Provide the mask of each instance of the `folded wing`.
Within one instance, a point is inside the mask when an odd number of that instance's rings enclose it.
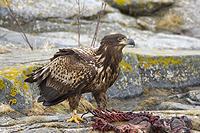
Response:
[[[43,102],[43,105],[48,106],[54,105],[60,102],[61,102],[70,96],[78,94],[80,94],[83,88],[87,86],[94,78],[97,72],[96,73],[95,67],[91,64],[92,60],[90,61],[84,59],[84,56],[89,56],[87,55],[83,56],[76,51],[75,51],[71,49],[63,49],[56,53],[49,63],[45,66],[39,69],[30,75],[31,76],[24,81],[31,82],[37,82],[40,90],[40,96],[38,100],[39,102]]]

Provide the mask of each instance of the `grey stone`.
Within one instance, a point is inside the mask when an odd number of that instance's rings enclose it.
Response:
[[[144,55],[138,55],[138,59],[140,63],[139,65],[140,67],[140,72],[142,79],[142,84],[144,87],[155,88],[182,88],[190,86],[199,85],[200,83],[200,76],[199,61],[200,57],[199,52],[195,53],[190,53],[190,51],[184,53],[184,51],[179,51],[175,51],[170,54],[170,52],[164,51],[159,51],[163,54],[158,54],[154,50],[154,54],[149,54],[147,53]],[[153,51],[149,52],[153,53]]]
[[[38,20],[56,18],[71,18],[77,15],[78,11],[78,6],[76,2],[77,1],[69,0],[56,0],[58,1],[50,0],[39,0],[35,1],[25,0],[11,0],[11,2],[10,6],[17,18],[18,18],[24,22],[28,22],[32,20]],[[93,0],[80,0],[81,16],[82,17],[90,17],[95,15],[101,10],[102,2],[103,1]],[[10,12],[4,8],[6,7],[1,7],[0,10],[0,17],[3,19],[9,19],[9,17],[7,17],[9,13]],[[105,11],[107,12],[111,12],[115,10],[109,6],[107,6]]]
[[[71,116],[68,114],[57,114],[55,115],[47,115],[33,116],[25,116],[13,119],[11,118],[5,118],[9,121],[4,122],[0,122],[0,131],[3,132],[21,132],[21,131],[30,133],[41,132],[65,132],[69,133],[78,132],[85,133],[89,131],[91,131],[91,127],[88,126],[92,123],[91,122],[86,124],[87,123],[82,123],[78,125],[74,123],[67,123],[66,120]],[[55,128],[58,127],[60,128]]]
[[[175,0],[173,6],[171,6],[167,9],[163,10],[161,10],[155,14],[150,15],[152,16],[147,16],[143,17],[139,16],[137,20],[138,24],[142,30],[148,30],[156,32],[163,32],[173,34],[179,34],[193,37],[198,38],[200,38],[200,31],[199,33],[200,22],[197,16],[199,16],[200,15],[200,11],[199,7],[200,5],[200,1],[194,0]],[[160,22],[165,23],[161,26],[159,26],[159,22]]]
[[[200,10],[199,5],[200,7],[200,1],[196,0],[183,0],[185,1],[180,0],[176,0],[176,1],[173,8],[170,9],[170,11],[178,13],[182,17],[183,21],[183,25],[180,28],[180,29],[184,35],[186,35],[199,38],[200,36],[200,31],[199,29],[200,25],[200,21],[197,16],[199,16],[200,14]]]
[[[3,87],[0,91],[0,95],[1,97],[0,102],[6,104],[10,105],[11,108],[19,112],[20,112],[24,113],[26,110],[31,108],[32,106],[32,97],[30,95],[32,94],[29,92],[25,92],[21,87],[23,86],[14,85],[13,82],[16,81],[22,82],[20,83],[23,84],[23,81],[19,79],[22,77],[18,76],[17,79],[13,80],[13,81],[11,80],[5,79],[7,78],[0,77],[0,81],[3,86]]]
[[[192,100],[199,102],[200,102],[200,90],[193,90],[188,92],[188,97]]]
[[[106,35],[115,32],[124,34],[134,39],[136,43],[136,48],[153,49],[200,49],[200,39],[185,36],[177,35],[173,35],[161,33],[155,33],[147,31],[143,31],[135,29],[128,28],[123,26],[118,23],[101,23],[100,26],[98,33],[97,42],[96,44],[99,44],[100,39],[104,37]],[[65,24],[61,25],[62,28],[62,26],[66,28],[70,27],[68,31],[63,31],[59,28],[57,29],[62,31],[58,32],[53,31],[55,27],[51,29],[52,28],[48,28],[49,27],[51,27],[52,23],[48,23],[47,28],[50,33],[47,32],[34,35],[27,34],[28,38],[33,46],[36,48],[41,48],[45,47],[49,45],[52,47],[72,47],[77,46],[77,26],[75,26],[71,24]],[[1,35],[0,41],[0,45],[4,46],[5,45],[9,45],[15,48],[16,47],[27,47],[27,45],[20,34],[17,32],[10,31],[3,28],[1,28],[0,31],[0,37]],[[95,29],[96,23],[85,23],[81,28],[81,40],[85,46],[89,46],[91,42]],[[39,27],[43,27],[38,25],[38,31],[42,30]],[[37,31],[37,28],[35,28],[35,31]]]
[[[200,108],[200,106],[196,106],[179,103],[173,102],[165,102],[161,103],[159,106],[158,104],[158,109],[161,110],[190,110],[194,109],[195,110],[199,110]]]
[[[138,26],[138,25],[135,18],[133,18],[133,17],[122,14],[119,12],[112,12],[114,13],[109,13],[104,16],[101,21],[111,23],[118,23],[126,27],[132,27],[137,28]]]
[[[147,15],[151,15],[159,10],[160,10],[167,7],[171,6],[176,1],[172,0],[141,0],[143,1],[139,0],[132,0],[122,1],[108,0],[104,0],[114,7],[118,8],[121,12],[131,15],[136,16]]]

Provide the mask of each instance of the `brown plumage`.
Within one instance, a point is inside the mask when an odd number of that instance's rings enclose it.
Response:
[[[77,108],[80,100],[81,94],[91,92],[95,99],[99,108],[106,108],[107,99],[106,92],[109,87],[114,83],[118,76],[120,71],[119,64],[122,59],[122,50],[125,46],[129,44],[134,45],[134,40],[128,39],[123,35],[119,34],[106,35],[102,40],[100,46],[97,50],[87,49],[79,49],[75,48],[67,49],[60,49],[54,56],[48,64],[32,73],[25,81],[30,83],[37,82],[40,92],[40,96],[37,102],[43,102],[43,106],[49,106],[57,104],[67,99],[69,100],[69,104],[71,109],[73,110]]]

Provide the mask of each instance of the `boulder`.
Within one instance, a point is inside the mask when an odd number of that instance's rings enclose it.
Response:
[[[25,0],[10,0],[9,6],[15,15],[22,24],[32,21],[37,20],[57,20],[60,18],[72,18],[78,14],[78,5],[76,1],[68,0],[56,0],[58,1],[50,0],[39,0],[35,1]],[[81,17],[87,17],[85,18],[97,16],[97,14],[101,9],[102,5],[102,1],[94,0],[80,0]],[[0,25],[7,25],[13,21],[9,14],[11,14],[10,13],[5,6],[1,6],[0,9],[0,16],[1,20],[3,20]],[[105,12],[111,12],[115,10],[109,6],[107,6],[105,10]]]
[[[194,101],[199,102],[199,106],[200,104],[200,92],[199,88],[195,90],[193,90],[188,92],[187,94],[190,99]]]
[[[200,49],[200,39],[185,36],[177,35],[173,35],[162,33],[155,33],[148,31],[142,31],[122,26],[118,23],[101,23],[99,28],[97,40],[96,44],[99,45],[100,40],[106,35],[112,33],[121,33],[135,40],[137,48],[148,49],[186,49],[191,50]],[[76,26],[69,24],[59,25],[65,29],[57,27],[49,22],[47,27],[43,26],[38,26],[34,29],[34,33],[35,32],[43,30],[39,27],[45,28],[44,30],[48,29],[48,32],[41,33],[35,34],[26,34],[31,44],[33,45],[34,49],[40,48],[52,48],[59,47],[57,48],[68,47],[73,47],[77,46],[77,33]],[[0,45],[3,47],[8,46],[6,47],[19,48],[23,48],[28,47],[26,43],[19,32],[15,32],[4,28],[0,28]],[[91,43],[95,29],[96,23],[85,23],[81,29],[81,44],[85,46],[89,47]],[[55,32],[54,30],[60,30],[59,32]],[[64,30],[68,29],[68,31]]]
[[[199,5],[200,7],[200,1],[194,0],[183,0],[185,1],[180,0],[176,0],[176,1],[173,8],[170,9],[170,11],[176,13],[180,15],[183,21],[183,25],[180,28],[182,34],[189,36],[196,37],[196,38],[200,38],[200,31],[199,29],[200,25],[200,21],[197,16],[199,16],[200,14],[200,10]]]
[[[144,87],[155,88],[176,88],[178,89],[190,86],[200,85],[200,73],[199,64],[200,56],[199,51],[175,50],[149,50],[143,51],[135,50],[135,52],[138,57],[140,72],[142,80],[142,84]]]
[[[107,2],[112,6],[118,8],[121,12],[134,16],[153,15],[152,14],[164,8],[171,6],[176,1],[172,0],[141,0],[143,1],[139,0],[104,0]]]
[[[173,102],[165,102],[161,103],[159,106],[158,104],[158,109],[161,110],[193,110],[191,109],[195,110],[199,110],[200,108],[200,106],[196,106],[179,103]]]
[[[24,68],[19,67],[17,68],[9,68],[0,70],[0,76],[1,74],[0,81],[1,86],[0,93],[0,102],[6,104],[10,105],[10,107],[17,111],[22,112],[20,113],[25,113],[26,110],[31,108],[32,106],[32,90],[28,89],[31,87],[26,83],[24,81],[25,75],[33,69],[32,67],[27,68],[23,67]]]

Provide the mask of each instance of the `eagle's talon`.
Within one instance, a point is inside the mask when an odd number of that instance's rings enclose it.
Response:
[[[83,121],[84,123],[84,119],[82,118],[78,115],[77,114],[75,110],[73,113],[73,114],[70,119],[67,120],[67,122],[74,122],[78,124],[82,123]]]

